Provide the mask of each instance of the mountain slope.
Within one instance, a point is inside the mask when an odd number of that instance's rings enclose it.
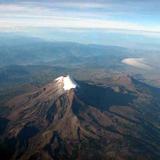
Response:
[[[35,159],[58,160],[77,159],[81,160],[100,159],[124,159],[151,159],[158,160],[160,157],[160,140],[159,119],[157,116],[159,112],[159,90],[141,83],[130,77],[124,77],[119,79],[130,83],[130,87],[118,85],[115,87],[100,85],[80,81],[76,82],[69,76],[65,77],[62,76],[54,80],[50,83],[41,88],[34,91],[34,92],[19,96],[11,100],[6,104],[10,109],[9,115],[2,117],[2,121],[7,123],[2,129],[1,137],[0,154],[3,159],[16,159],[30,160]],[[149,112],[150,118],[147,117]]]

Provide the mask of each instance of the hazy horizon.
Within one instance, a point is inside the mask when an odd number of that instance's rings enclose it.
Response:
[[[150,1],[144,0],[139,1],[125,0],[123,4],[120,0],[116,0],[112,1],[108,0],[96,0],[92,1],[74,0],[67,1],[59,0],[61,1],[55,0],[40,1],[32,0],[24,0],[23,2],[19,0],[12,0],[6,1],[0,0],[0,32],[5,33],[15,33],[19,35],[42,38],[42,39],[52,41],[66,41],[84,43],[94,44],[111,45],[124,46],[122,47],[149,49],[159,50],[160,40],[160,24],[159,20],[160,12],[159,8],[160,6],[160,2],[157,0]]]

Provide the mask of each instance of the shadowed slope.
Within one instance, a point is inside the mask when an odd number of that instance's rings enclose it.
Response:
[[[34,92],[19,96],[11,100],[6,104],[11,110],[9,115],[5,117],[8,121],[6,124],[4,133],[2,135],[2,144],[6,144],[9,148],[13,148],[12,152],[9,152],[12,159],[29,160],[37,159],[44,160],[65,160],[69,159],[90,160],[104,159],[108,160],[113,159],[153,159],[157,160],[160,156],[159,139],[160,132],[157,125],[158,124],[157,119],[151,120],[146,117],[148,109],[154,99],[158,104],[156,97],[152,97],[153,91],[150,87],[136,81],[131,78],[129,81],[134,86],[132,90],[125,88],[117,90],[111,87],[107,87],[93,84],[89,84],[85,82],[77,82],[79,87],[75,87],[65,90],[64,87],[63,78],[59,78],[44,86],[34,91]],[[144,88],[143,92],[140,92],[138,88]],[[150,108],[150,113],[154,115],[152,112],[152,108]],[[158,110],[158,105],[153,108]],[[3,159],[9,159],[6,155]]]

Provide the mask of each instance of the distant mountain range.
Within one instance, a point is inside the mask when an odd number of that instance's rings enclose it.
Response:
[[[47,84],[28,93],[13,98],[5,103],[5,107],[9,110],[1,115],[0,122],[0,156],[3,160],[7,159],[18,160],[88,160],[96,160],[100,159],[105,160],[129,160],[133,159],[142,160],[160,160],[160,132],[159,128],[160,120],[160,90],[138,81],[132,77],[126,75],[122,75],[118,77],[110,77],[110,82],[102,83],[96,83],[89,81],[81,81],[73,80],[73,78],[63,76],[54,80]],[[64,85],[70,86],[65,88]]]
[[[13,76],[12,74],[13,73],[9,74],[12,69],[15,74],[15,76],[21,72],[23,77],[29,71],[32,75],[31,70],[32,72],[31,65],[35,71],[35,66],[40,66],[39,71],[35,74],[41,72],[41,68],[44,72],[44,68],[48,67],[51,72],[53,66],[54,67],[64,69],[72,73],[74,69],[75,72],[81,69],[94,71],[99,69],[108,71],[113,72],[117,72],[129,74],[133,76],[141,77],[143,79],[153,85],[160,86],[160,81],[159,72],[160,68],[159,59],[159,52],[153,51],[130,49],[122,47],[114,46],[108,46],[92,44],[84,44],[68,42],[60,42],[46,41],[41,39],[30,37],[20,36],[12,34],[5,34],[7,35],[0,34],[0,80],[3,79],[5,82],[5,77],[3,78],[2,72],[5,72],[4,76]],[[134,65],[129,63],[122,63],[127,60],[132,61],[134,60]],[[141,60],[141,64],[137,64],[137,60]],[[142,66],[137,68],[135,65]],[[144,67],[144,63],[148,67]],[[152,70],[148,70],[149,67]],[[14,71],[16,68],[16,73]]]

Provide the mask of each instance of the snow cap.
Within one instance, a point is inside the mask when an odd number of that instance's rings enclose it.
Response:
[[[62,76],[57,78],[56,81],[58,81],[62,83],[63,83],[63,89],[67,91],[68,90],[73,89],[77,87],[77,83],[68,75],[66,76]]]

